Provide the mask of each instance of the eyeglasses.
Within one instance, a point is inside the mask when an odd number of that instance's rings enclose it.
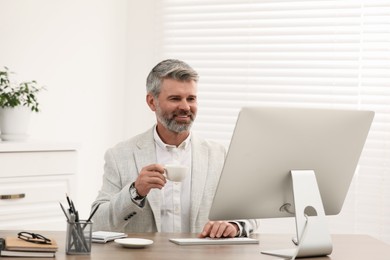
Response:
[[[51,244],[51,240],[47,238],[42,235],[34,233],[26,232],[19,232],[17,237],[28,242],[42,244]]]

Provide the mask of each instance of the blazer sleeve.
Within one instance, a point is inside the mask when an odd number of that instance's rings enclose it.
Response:
[[[131,181],[127,180],[124,180],[115,157],[113,149],[109,149],[104,156],[105,160],[103,180],[102,188],[100,190],[96,199],[92,205],[92,209],[99,205],[99,208],[93,218],[94,226],[93,224],[94,230],[100,230],[121,231],[125,230],[125,226],[127,225],[129,219],[138,213],[143,210],[132,202],[129,189]],[[127,181],[129,183],[123,183]]]

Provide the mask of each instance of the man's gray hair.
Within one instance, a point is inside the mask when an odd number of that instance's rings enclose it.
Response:
[[[159,63],[152,69],[147,78],[146,87],[147,93],[149,93],[155,97],[158,97],[161,91],[161,84],[164,79],[172,79],[182,81],[189,81],[193,80],[196,82],[198,82],[199,77],[197,72],[191,67],[186,63],[182,61],[174,59],[168,59]]]

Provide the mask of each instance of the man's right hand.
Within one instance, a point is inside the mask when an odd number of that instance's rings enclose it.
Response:
[[[165,186],[166,180],[163,174],[164,174],[164,170],[163,165],[159,164],[153,164],[144,167],[139,174],[139,175],[135,182],[135,187],[139,195],[144,197],[145,196],[150,192],[150,190],[154,188],[161,189]]]

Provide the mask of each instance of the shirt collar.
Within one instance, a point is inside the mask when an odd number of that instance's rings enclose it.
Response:
[[[157,124],[154,128],[154,140],[157,145],[161,148],[165,150],[170,150],[174,148],[176,148],[183,149],[183,150],[187,149],[190,143],[191,137],[191,131],[188,137],[177,147],[174,145],[165,144],[161,139],[157,132]]]

